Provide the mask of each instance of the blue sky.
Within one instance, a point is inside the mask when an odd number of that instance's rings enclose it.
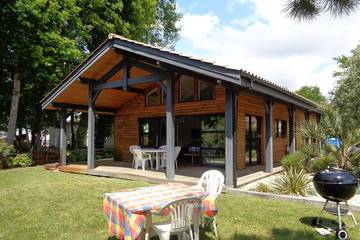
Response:
[[[184,14],[200,15],[209,14],[218,16],[223,24],[234,25],[233,20],[240,18],[246,18],[251,16],[254,14],[255,8],[254,4],[251,2],[244,2],[233,0],[200,0],[196,1],[192,0],[179,0],[177,1],[180,11]],[[181,38],[176,45],[176,49],[182,52],[190,52],[197,55],[206,56],[207,53],[199,49],[193,48],[189,41],[185,38]],[[238,27],[238,29],[242,29],[242,27]]]
[[[225,22],[231,22],[232,19],[242,17],[247,17],[254,14],[255,6],[252,2],[244,2],[233,0],[210,0],[206,1],[202,0],[198,1],[188,0],[179,0],[178,3],[180,7],[181,11],[188,13],[197,14],[206,14],[210,12],[218,15]]]
[[[326,96],[332,89],[336,81],[332,76],[337,67],[336,63],[333,58],[343,54],[347,54],[359,44],[360,34],[357,27],[360,20],[360,11],[342,18],[335,18],[325,15],[312,22],[297,22],[287,17],[282,11],[286,0],[224,0],[220,1],[210,0],[177,0],[179,11],[184,15],[179,24],[182,28],[180,40],[176,43],[176,51],[216,62],[216,63],[250,71],[294,91],[304,85],[318,85]]]

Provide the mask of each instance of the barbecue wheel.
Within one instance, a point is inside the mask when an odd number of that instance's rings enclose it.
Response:
[[[346,230],[344,229],[338,229],[336,232],[336,238],[340,240],[348,240],[348,234]]]

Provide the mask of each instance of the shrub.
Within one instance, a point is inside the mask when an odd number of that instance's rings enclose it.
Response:
[[[282,164],[285,169],[292,167],[294,167],[302,169],[304,168],[304,164],[303,157],[302,153],[298,151],[295,152],[290,154],[289,154],[283,157],[281,161]]]
[[[87,160],[87,149],[77,149],[73,150],[69,150],[67,153],[67,160],[70,162],[82,162]]]
[[[328,166],[333,166],[337,164],[338,162],[335,158],[329,155],[325,155],[314,159],[310,162],[310,168],[312,172],[316,172],[324,170],[328,168]]]
[[[311,190],[311,178],[306,174],[305,170],[297,168],[298,167],[289,167],[277,178],[273,180],[272,184],[272,188],[277,192],[282,194],[291,195],[303,196],[307,196],[309,191]]]
[[[267,192],[272,192],[272,189],[270,185],[264,183],[260,183],[256,185],[255,190],[255,191],[260,192],[269,193]]]
[[[15,142],[14,146],[17,152],[24,153],[30,152],[31,148],[31,144],[29,142],[22,140],[20,141],[15,141]]]
[[[15,153],[15,149],[14,149],[13,145],[10,145],[4,142],[0,142],[0,157],[7,157],[13,155]]]
[[[8,158],[8,165],[10,168],[17,167],[27,167],[32,165],[33,164],[32,157],[28,154],[18,154],[14,157],[12,157]]]

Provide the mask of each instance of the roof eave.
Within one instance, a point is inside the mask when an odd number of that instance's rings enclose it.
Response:
[[[46,109],[57,96],[63,92],[66,88],[80,77],[82,73],[83,73],[98,59],[110,49],[112,48],[112,40],[108,39],[105,41],[79,65],[60,83],[46,96],[40,101],[41,106],[42,110]]]

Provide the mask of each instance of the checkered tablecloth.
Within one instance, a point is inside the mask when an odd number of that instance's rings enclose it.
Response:
[[[215,205],[214,201],[211,197],[207,198],[207,193],[197,186],[190,186],[182,184],[163,184],[154,186],[134,189],[125,192],[107,193],[105,195],[103,204],[103,208],[108,220],[109,234],[120,239],[130,240],[137,239],[145,223],[145,213],[151,210],[158,210],[168,203],[177,199],[187,197],[198,197],[203,199],[202,210],[207,216],[206,212],[216,213]]]

